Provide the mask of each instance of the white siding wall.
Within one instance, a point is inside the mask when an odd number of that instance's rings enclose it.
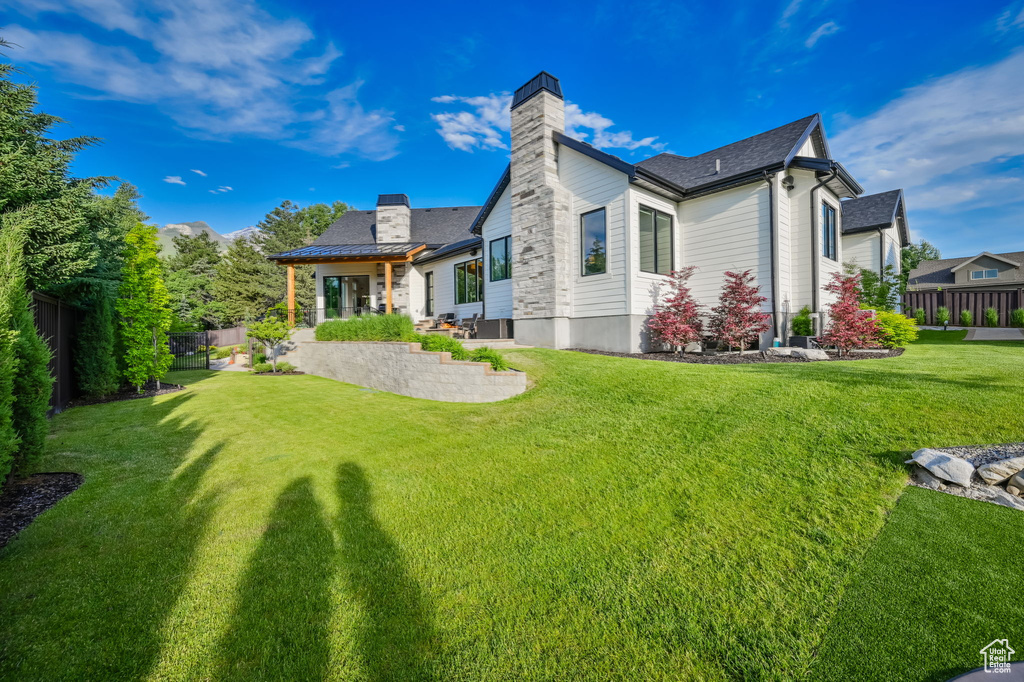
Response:
[[[566,147],[559,147],[559,181],[571,193],[570,207],[573,263],[570,269],[572,280],[572,317],[588,317],[627,314],[627,251],[625,206],[629,180],[625,174]],[[607,273],[582,276],[580,215],[602,207],[606,208],[607,252]]]
[[[511,190],[507,187],[482,226],[482,233],[484,246],[485,286],[486,315],[488,319],[511,318],[513,314],[512,289],[512,280],[508,279],[495,282],[490,282],[490,242],[501,237],[508,236],[511,232]]]
[[[455,305],[455,265],[470,260],[481,257],[479,249],[474,257],[468,253],[416,266],[422,278],[428,272],[434,272],[434,302],[435,308],[434,317],[450,312],[455,313],[457,318],[470,317],[475,313],[483,313],[483,303],[478,303]]]
[[[841,236],[837,241],[836,250],[837,260],[833,261],[829,258],[823,257],[818,258],[820,264],[819,287],[824,287],[830,282],[833,274],[843,271],[844,254]],[[823,187],[818,190],[819,202],[827,202],[832,205],[836,212],[837,220],[837,236],[842,235],[842,221],[840,200],[827,187]],[[822,289],[820,303],[822,311],[826,310],[829,305],[834,302],[835,297]],[[820,216],[821,211],[820,204],[816,212]],[[820,221],[817,227],[820,231]]]
[[[425,302],[424,281],[422,273],[413,266],[409,266],[409,270],[408,279],[410,291],[410,308],[407,312],[413,319],[416,322],[423,320],[425,316]]]
[[[640,267],[639,236],[639,209],[641,205],[667,213],[673,217],[673,242],[674,246],[673,261],[675,269],[694,264],[687,261],[683,249],[683,235],[679,204],[663,197],[638,187],[631,187],[629,194],[629,256],[631,277],[629,283],[631,314],[648,315],[653,314],[655,304],[670,293],[667,287],[662,285],[669,281],[667,276],[642,271]]]
[[[785,305],[788,301],[791,308],[793,298],[792,275],[793,266],[792,257],[792,241],[791,206],[789,194],[781,185],[782,174],[776,174],[774,191],[777,199],[777,222],[778,244],[779,278],[778,286],[781,304]],[[781,305],[778,310],[782,311]]]
[[[771,264],[768,188],[764,182],[758,182],[695,199],[681,202],[679,211],[683,251],[686,265],[695,265],[699,268],[690,281],[695,296],[700,303],[709,308],[716,305],[724,279],[724,272],[751,270],[755,277],[755,283],[761,287],[761,294],[769,299],[764,306],[765,311],[771,308]]]
[[[863,232],[842,237],[842,244],[844,256],[844,263],[854,264],[859,268],[877,272],[879,268],[879,236],[877,231]]]
[[[841,272],[845,256],[845,238],[838,239],[836,261],[821,256],[820,225],[821,201],[829,201],[837,210],[837,228],[840,234],[842,229],[839,199],[826,187],[819,188],[817,194],[818,200],[812,212],[810,204],[810,192],[817,182],[812,172],[793,170],[790,174],[794,176],[795,186],[788,194],[790,209],[790,228],[791,290],[790,311],[797,311],[805,305],[813,307],[812,284],[812,270],[817,267],[819,289],[829,283],[832,272]],[[819,301],[822,312],[833,299],[821,289]],[[812,238],[812,229],[818,232],[818,244],[816,250]]]

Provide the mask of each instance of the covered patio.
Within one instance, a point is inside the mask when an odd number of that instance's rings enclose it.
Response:
[[[294,324],[296,315],[295,292],[295,265],[329,265],[344,264],[367,265],[383,264],[384,294],[383,309],[388,315],[394,311],[394,268],[396,264],[411,264],[415,256],[427,248],[425,243],[382,243],[381,244],[317,246],[308,246],[269,256],[268,259],[287,267],[286,288],[286,296],[289,323]]]

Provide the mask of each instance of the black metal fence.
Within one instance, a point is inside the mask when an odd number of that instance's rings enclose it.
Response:
[[[174,359],[171,366],[171,370],[183,370],[210,369],[208,345],[209,347],[208,333],[204,332],[168,333],[168,339],[169,347]]]
[[[73,344],[80,318],[80,311],[58,299],[36,292],[32,292],[32,302],[35,325],[38,333],[47,343],[51,352],[49,367],[50,373],[54,380],[50,403],[50,414],[62,411],[72,399],[79,395],[73,369]]]

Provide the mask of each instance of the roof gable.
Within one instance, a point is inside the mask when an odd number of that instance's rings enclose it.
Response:
[[[985,257],[1003,262],[1016,268],[1020,268],[1020,262],[1013,261],[1006,257],[998,255],[986,251],[967,259],[958,265],[951,268],[951,272],[955,272],[975,261],[981,258]]]
[[[888,228],[897,223],[903,246],[909,245],[910,241],[906,215],[903,191],[899,189],[846,200],[841,203],[843,234],[851,234]]]
[[[930,260],[921,262],[918,267],[909,272],[909,283],[914,286],[927,285],[945,286],[955,284],[955,274],[954,270],[982,256],[996,257],[1000,260],[1010,263],[1024,263],[1024,251],[998,254],[983,253],[969,257]],[[1015,272],[1015,279],[1007,282],[1024,283],[1024,267],[1018,267]]]

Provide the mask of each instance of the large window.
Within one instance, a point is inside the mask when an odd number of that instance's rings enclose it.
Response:
[[[673,270],[673,250],[672,217],[668,214],[640,205],[639,212],[640,258],[640,269],[645,272],[660,274],[667,274]]]
[[[977,270],[971,272],[971,279],[983,279],[998,278],[999,273],[997,269],[989,269],[985,270]]]
[[[821,243],[822,251],[822,255],[834,261],[838,261],[837,252],[837,233],[836,210],[830,203],[822,202],[822,239]]]
[[[510,238],[509,236],[490,241],[490,280],[495,281],[508,280],[511,276],[511,261]]]
[[[477,303],[483,300],[483,259],[478,259],[455,264],[455,283],[456,287],[455,304]]]
[[[602,208],[581,215],[582,275],[589,275],[605,273],[607,268],[606,235],[606,210]]]
[[[425,317],[431,317],[434,315],[434,274],[432,271],[425,274]]]

